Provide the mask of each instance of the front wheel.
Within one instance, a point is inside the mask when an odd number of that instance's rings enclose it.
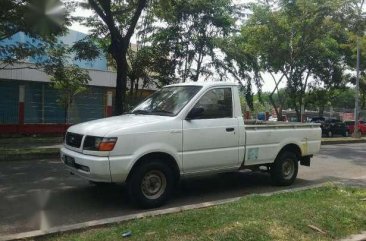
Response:
[[[272,182],[276,185],[281,186],[287,186],[292,184],[296,178],[297,177],[298,169],[298,159],[296,154],[292,152],[285,151],[278,156],[272,166],[270,171],[271,175]]]
[[[139,166],[133,171],[132,175],[127,184],[129,192],[130,198],[137,203],[140,207],[147,208],[154,208],[158,207],[162,205],[166,202],[170,195],[172,191],[174,184],[174,178],[172,170],[168,166],[161,162],[151,160],[153,161],[146,162]]]

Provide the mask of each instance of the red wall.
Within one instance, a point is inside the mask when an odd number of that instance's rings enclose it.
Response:
[[[0,135],[3,134],[61,134],[65,133],[67,129],[70,125],[62,124],[6,124],[4,125],[0,125]]]

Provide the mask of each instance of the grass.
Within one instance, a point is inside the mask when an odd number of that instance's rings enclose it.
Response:
[[[24,136],[22,137],[14,137],[0,138],[0,161],[7,161],[30,160],[53,156],[57,156],[59,152],[59,148],[55,146],[61,144],[63,140],[63,137],[51,136]]]
[[[127,230],[132,230],[132,236],[125,240],[259,240],[332,240],[337,239],[366,230],[366,201],[361,200],[366,198],[366,189],[335,186],[328,186],[309,190],[275,195],[267,197],[263,196],[251,196],[240,200],[236,202],[198,210],[194,210],[161,216],[145,218],[114,225],[108,227],[91,229],[72,233],[58,234],[43,238],[43,240],[58,241],[107,240],[123,240],[121,234]],[[324,231],[324,233],[312,229],[307,225],[313,225]]]
[[[20,147],[28,146],[47,145],[59,144],[63,142],[63,137],[57,136],[24,136],[22,137],[1,137],[0,140],[0,146],[6,148],[10,149]]]
[[[60,150],[60,148],[20,148],[4,149],[0,148],[2,155],[28,155],[39,154],[43,154],[58,153]]]
[[[59,155],[60,149],[58,148],[14,148],[10,149],[6,148],[1,148],[0,146],[0,161],[18,161],[33,160],[43,158],[56,157]]]

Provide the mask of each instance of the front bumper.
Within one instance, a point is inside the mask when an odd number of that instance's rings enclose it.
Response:
[[[103,157],[97,156],[87,155],[70,150],[64,147],[62,147],[60,151],[61,159],[62,161],[70,172],[79,176],[85,179],[96,182],[111,182],[111,178],[109,158],[107,157]]]

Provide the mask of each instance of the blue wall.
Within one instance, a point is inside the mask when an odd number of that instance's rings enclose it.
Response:
[[[0,81],[0,124],[18,123],[18,110],[19,90],[19,84],[15,82],[11,81]]]
[[[64,123],[64,110],[58,102],[58,99],[60,95],[59,91],[55,90],[47,83],[10,80],[12,81],[0,80],[0,124],[14,124],[18,123],[18,111],[19,89],[19,85],[25,85],[25,102],[24,123]],[[105,117],[105,111],[106,89],[101,87],[93,87],[89,86],[87,91],[74,97],[74,100],[70,109],[70,123],[77,123]]]
[[[80,61],[74,60],[74,56],[70,56],[69,60],[70,64],[75,64],[82,68],[92,69],[99,70],[108,70],[107,65],[107,60],[102,52],[102,54],[100,57],[92,61]],[[34,45],[41,43],[40,41],[29,37],[23,33],[17,33],[10,38],[0,41],[0,46],[5,46],[20,43],[28,43]],[[86,37],[87,35],[83,33],[72,30],[68,30],[70,31],[64,36],[59,37],[58,40],[59,42],[64,44],[70,46],[74,43]],[[26,61],[33,63],[44,60],[47,56],[34,58],[30,58]],[[6,57],[0,51],[0,61]]]
[[[14,124],[18,123],[18,113],[19,85],[25,85],[25,102],[24,123],[64,123],[64,110],[57,101],[61,93],[54,89],[48,83],[27,81],[5,80],[0,77],[0,124]],[[105,113],[106,88],[89,86],[87,92],[76,96],[70,110],[70,123],[77,123],[104,117]],[[82,68],[101,70],[107,70],[107,61],[104,56],[98,59],[91,61],[76,61],[70,55],[70,63],[76,64]],[[23,33],[17,33],[10,38],[0,41],[0,46],[10,45],[20,43],[27,43],[35,45],[39,44],[40,42],[27,36]],[[58,42],[69,45],[86,37],[86,34],[71,30],[69,30],[69,33],[59,38]],[[44,60],[48,56],[42,56],[35,58],[29,58],[27,61],[34,63]],[[0,52],[0,61],[5,58],[4,53]]]

